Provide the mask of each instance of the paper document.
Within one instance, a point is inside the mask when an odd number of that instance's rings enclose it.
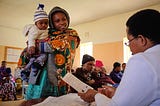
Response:
[[[35,105],[31,105],[34,106],[96,106],[95,102],[91,103],[84,102],[77,93],[69,93],[69,94],[57,97],[52,97],[50,96],[47,98],[42,102]]]
[[[83,82],[76,77],[72,74],[71,73],[67,73],[62,79],[64,81],[72,87],[77,91],[81,93],[83,93],[87,91],[89,89],[93,89],[93,88]]]

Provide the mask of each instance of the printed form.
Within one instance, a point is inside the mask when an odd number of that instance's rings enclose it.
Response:
[[[94,89],[88,85],[84,83],[72,74],[71,73],[67,73],[62,79],[64,81],[72,87],[78,92],[83,93],[87,91],[89,89]]]

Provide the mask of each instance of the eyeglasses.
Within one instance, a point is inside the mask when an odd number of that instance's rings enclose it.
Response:
[[[130,42],[137,38],[136,36],[135,38],[132,38],[131,40],[127,40],[129,41],[124,43],[126,44],[124,45],[129,46]]]

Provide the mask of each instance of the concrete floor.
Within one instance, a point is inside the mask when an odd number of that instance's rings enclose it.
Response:
[[[22,94],[22,92],[21,92],[17,93],[16,97],[17,95],[17,100],[13,101],[2,101],[1,97],[0,100],[0,106],[19,106],[24,100]]]
[[[23,99],[19,99],[21,100],[11,101],[0,101],[0,106],[20,106],[20,104],[25,100]]]

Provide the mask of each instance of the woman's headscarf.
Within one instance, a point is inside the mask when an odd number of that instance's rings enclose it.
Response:
[[[49,27],[51,28],[55,28],[53,22],[52,17],[55,13],[60,12],[64,13],[66,17],[68,22],[68,26],[66,27],[68,27],[70,22],[70,18],[68,12],[65,10],[57,6],[53,8],[49,13]]]

